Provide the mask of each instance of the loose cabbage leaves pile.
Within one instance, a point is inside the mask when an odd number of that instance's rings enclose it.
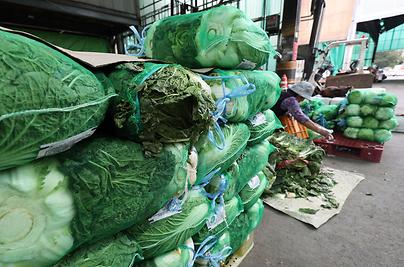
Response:
[[[94,75],[88,70],[63,54],[41,43],[17,34],[0,31],[0,170],[25,164],[39,157],[46,156],[62,152],[81,139],[88,137],[104,118],[107,108],[109,99],[116,94],[109,88],[104,88]],[[63,140],[67,142],[54,143]]]
[[[321,171],[321,163],[325,154],[321,148],[308,141],[298,138],[285,132],[278,132],[269,138],[270,142],[274,144],[278,150],[271,155],[269,161],[271,165],[276,165],[276,179],[269,191],[273,194],[288,194],[292,193],[297,197],[306,198],[310,196],[318,197],[322,197],[324,201],[323,207],[328,208],[337,208],[338,204],[335,199],[331,191],[336,183],[330,174]]]
[[[157,157],[145,158],[141,145],[130,141],[111,138],[95,138],[86,142],[82,142],[66,152],[54,157],[40,160],[15,168],[0,173],[0,203],[2,203],[0,220],[2,234],[2,241],[0,245],[0,265],[6,264],[28,266],[47,266],[57,261],[71,250],[110,236],[132,225],[141,223],[163,207],[168,200],[184,191],[187,175],[188,145],[179,144],[166,146]],[[131,245],[131,249],[137,248]]]
[[[222,6],[201,12],[169,17],[155,22],[148,31],[145,42],[145,52],[147,57],[177,63],[191,68],[214,67],[218,67],[234,69],[238,67],[251,69],[259,67],[267,63],[269,57],[276,54],[270,43],[268,36],[263,29],[258,26],[240,10],[234,7],[228,6]]]
[[[201,133],[209,127],[212,123],[210,112],[215,109],[215,104],[210,95],[210,88],[199,76],[178,65],[174,65],[147,63],[125,63],[117,66],[108,76],[119,96],[112,102],[111,115],[116,134],[142,142],[147,152],[158,153],[161,149],[163,143],[183,142],[188,141],[195,142]]]

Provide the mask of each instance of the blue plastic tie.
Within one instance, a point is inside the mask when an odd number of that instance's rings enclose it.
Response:
[[[135,27],[133,26],[131,26],[129,27],[132,32],[133,32],[138,44],[134,44],[125,49],[125,54],[127,54],[133,56],[144,56],[145,54],[145,44],[144,46],[146,36],[146,32],[151,25],[149,25],[142,30],[141,35],[139,33]],[[128,50],[134,48],[139,50],[139,52],[135,53],[129,53]]]
[[[205,176],[201,181],[196,187],[201,188],[205,187],[211,180],[214,176],[215,175],[221,170],[220,166],[219,168],[217,168],[206,175]]]
[[[225,146],[225,138],[222,130],[219,124],[219,120],[226,124],[227,120],[224,116],[227,102],[229,102],[231,98],[246,96],[254,92],[256,89],[255,84],[249,83],[245,76],[232,75],[224,76],[214,76],[200,75],[202,79],[207,80],[221,80],[222,91],[224,96],[216,101],[216,110],[211,114],[213,118],[213,130],[209,128],[208,134],[208,138],[210,142],[216,146],[219,150],[223,150]],[[225,85],[225,79],[239,79],[243,81],[245,85],[234,88],[229,94],[226,94]],[[219,138],[219,143],[214,136],[214,130]]]
[[[339,108],[338,113],[341,114],[345,109],[348,104],[348,102],[347,98],[344,98],[339,104]]]
[[[190,248],[194,253],[194,255],[191,261],[188,265],[188,267],[192,267],[195,263],[196,259],[201,258],[209,261],[209,266],[218,267],[220,266],[218,262],[225,259],[231,254],[232,250],[233,249],[229,246],[224,247],[220,252],[213,254],[210,251],[216,244],[218,240],[219,239],[215,236],[211,235],[206,238],[200,245],[197,251],[195,252]]]

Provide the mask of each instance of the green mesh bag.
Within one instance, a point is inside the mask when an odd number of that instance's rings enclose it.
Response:
[[[346,123],[348,127],[351,127],[358,128],[362,127],[363,121],[363,119],[361,117],[357,116],[351,116],[346,118]]]
[[[365,94],[366,94],[365,90],[353,90],[348,94],[347,98],[349,103],[352,104],[360,104],[364,102]]]
[[[374,131],[371,129],[366,128],[363,128],[359,129],[357,136],[358,139],[363,140],[370,141],[374,141]]]
[[[246,148],[241,155],[237,160],[239,167],[239,175],[237,178],[237,187],[236,192],[240,192],[243,188],[253,176],[257,175],[267,164],[270,153],[274,150],[273,145],[266,140],[265,140],[260,143]]]
[[[373,117],[372,116],[368,116],[364,118],[363,119],[362,127],[364,128],[368,128],[373,129],[379,128],[379,121]]]
[[[251,71],[245,70],[224,70],[216,69],[209,75],[211,76],[207,81],[211,88],[213,98],[217,101],[226,98],[230,99],[226,104],[226,108],[224,114],[225,118],[232,122],[240,122],[245,121],[253,116],[257,113],[272,107],[277,101],[280,95],[281,90],[279,86],[280,80],[276,73],[269,71],[263,71],[255,70]],[[255,91],[243,96],[245,90],[251,91],[252,83],[255,87]],[[246,89],[239,89],[247,86],[251,86]],[[216,75],[218,79],[213,79]],[[224,78],[226,77],[234,77],[232,78]],[[224,90],[223,86],[222,82],[224,82]]]
[[[261,113],[256,114],[255,116],[249,119],[246,123],[249,128],[250,132],[250,137],[247,145],[254,145],[269,137],[275,130],[283,128],[283,125],[272,110],[268,109]]]
[[[230,234],[230,246],[232,249],[233,253],[237,251],[248,237],[250,233],[250,219],[247,212],[242,212],[229,226],[228,231]]]
[[[2,214],[0,219],[2,242],[0,246],[0,265],[47,266],[57,261],[74,248],[87,245],[114,234],[134,224],[141,223],[164,206],[166,202],[174,196],[183,193],[186,184],[187,172],[188,146],[179,144],[166,146],[157,157],[145,158],[141,145],[130,141],[110,138],[96,138],[77,145],[70,150],[57,156],[41,160],[5,171],[0,172],[0,199]]]
[[[25,164],[38,158],[55,154],[66,150],[79,141],[91,135],[103,120],[108,106],[109,99],[116,95],[111,88],[104,88],[94,75],[88,70],[65,55],[37,41],[16,34],[0,31],[0,170]]]
[[[196,189],[189,191],[186,200],[182,205],[181,212],[151,223],[148,221],[133,226],[126,230],[125,232],[139,244],[142,250],[145,259],[149,259],[173,250],[176,248],[198,232],[205,226],[206,220],[211,216],[211,207],[210,202],[202,191],[202,190]]]
[[[249,233],[250,233],[258,227],[262,220],[264,211],[264,205],[262,200],[261,199],[257,199],[255,203],[249,208],[246,211],[248,215],[249,219]]]
[[[344,130],[343,135],[349,138],[355,139],[359,138],[358,137],[359,128],[348,127]]]
[[[269,183],[268,179],[266,177],[263,172],[259,172],[257,175],[252,178],[251,179],[243,188],[239,193],[241,199],[243,203],[245,211],[246,210],[248,209],[254,205],[259,198],[267,187]]]
[[[384,129],[378,129],[374,131],[374,140],[375,142],[384,143],[388,141],[392,138],[392,134],[391,131]]]
[[[394,107],[397,103],[397,98],[394,94],[386,92],[375,92],[369,91],[365,94],[364,101],[365,103],[379,106],[388,107]]]
[[[359,116],[360,114],[360,109],[361,107],[357,104],[349,104],[345,109],[345,114],[348,116]]]
[[[225,179],[227,183],[226,189],[223,195],[224,201],[228,201],[234,197],[237,192],[236,193],[237,185],[237,178],[239,175],[239,168],[237,163],[233,161],[233,163],[227,170],[221,174],[215,175],[211,180],[207,186],[205,188],[208,193],[214,194],[218,192],[219,192],[222,179]]]
[[[323,105],[318,108],[314,110],[311,117],[315,120],[317,120],[321,117],[322,117],[326,120],[332,120],[336,118],[338,114],[339,105]]]
[[[200,12],[176,16],[168,17],[155,22],[148,31],[145,42],[145,52],[147,57],[177,63],[192,68],[210,67],[235,68],[257,68],[267,63],[269,57],[276,54],[265,31],[258,26],[240,10],[234,7],[228,6],[222,6]]]
[[[394,110],[393,108],[385,107],[382,107],[378,108],[374,116],[375,116],[376,119],[381,120],[386,120],[390,119],[394,117]]]
[[[165,253],[154,258],[149,260],[142,261],[136,264],[137,267],[188,267],[191,262],[193,258],[194,252],[194,243],[190,237],[185,243],[186,244],[181,245],[176,249],[172,251]],[[124,266],[129,266],[128,264]]]
[[[378,109],[377,106],[368,104],[367,104],[360,106],[360,116],[367,116],[374,115],[377,109]]]
[[[393,118],[386,120],[380,121],[378,127],[379,128],[388,130],[392,130],[396,128],[398,125],[398,123],[396,117],[393,117]]]
[[[236,218],[238,216],[242,213],[244,209],[243,206],[242,201],[238,195],[237,195],[225,203],[224,209],[225,213],[225,218],[222,222],[217,225],[212,229],[209,229],[206,224],[198,233],[196,233],[193,237],[195,244],[199,244],[203,242],[207,238],[212,235],[220,236]]]
[[[174,65],[147,63],[126,63],[116,66],[114,71],[110,73],[109,77],[119,95],[112,104],[111,115],[116,133],[122,136],[138,141],[142,141],[148,152],[158,152],[161,147],[161,143],[168,143],[190,141],[196,141],[200,133],[209,127],[213,121],[209,112],[216,108],[214,102],[210,95],[210,88],[199,76],[178,65]]]
[[[224,148],[221,150],[211,142],[206,134],[200,138],[195,146],[198,153],[197,176],[197,185],[201,182],[205,176],[219,168],[221,172],[227,170],[231,165],[242,153],[247,144],[250,134],[246,125],[242,123],[236,124],[227,124],[221,128],[224,136],[225,142]]]

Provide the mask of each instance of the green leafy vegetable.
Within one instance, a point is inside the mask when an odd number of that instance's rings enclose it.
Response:
[[[272,145],[266,139],[260,143],[253,146],[250,146],[245,149],[241,155],[237,160],[237,164],[239,165],[239,175],[237,178],[237,187],[236,191],[240,192],[243,188],[253,176],[257,175],[266,165],[268,161],[268,158],[270,154],[274,149]]]
[[[257,114],[246,122],[249,128],[250,132],[250,137],[247,145],[252,145],[256,144],[269,137],[274,131],[278,129],[283,128],[282,124],[275,114],[272,110],[269,109]]]
[[[206,191],[213,194],[218,192],[220,188],[220,185],[222,181],[222,179],[226,179],[227,183],[227,186],[223,196],[225,201],[228,201],[234,197],[237,192],[237,178],[239,175],[239,168],[237,163],[233,161],[233,163],[228,170],[221,174],[217,175],[215,175],[206,187],[205,186]]]
[[[357,138],[362,140],[373,141],[374,139],[374,131],[371,129],[366,128],[362,128],[358,130]]]
[[[379,128],[388,130],[392,130],[396,128],[398,125],[398,123],[396,117],[393,117],[393,118],[386,120],[380,121],[378,127]]]
[[[264,209],[264,205],[262,200],[261,199],[257,199],[255,203],[249,208],[246,210],[249,220],[248,232],[250,233],[255,229],[256,229],[261,222],[263,217]]]
[[[205,225],[199,232],[195,234],[193,238],[196,244],[200,244],[202,242],[208,237],[211,235],[215,235],[217,236],[221,235],[236,218],[238,216],[243,212],[244,208],[243,209],[243,204],[241,198],[237,195],[230,200],[225,203],[225,208],[224,206],[225,214],[225,220],[219,224],[214,228],[209,230],[209,228]]]
[[[244,77],[249,82],[255,85],[255,91],[245,96],[232,97],[226,105],[225,118],[232,122],[242,122],[252,117],[257,113],[265,110],[273,106],[276,102],[280,95],[281,90],[279,86],[280,79],[276,73],[270,71],[248,70],[224,70],[216,69],[209,75],[214,76],[235,76]],[[229,79],[224,79],[225,89],[223,90],[221,79],[208,80],[207,83],[211,86],[212,94],[215,100],[220,99],[229,94],[235,91],[239,91],[239,88],[246,85],[244,81],[239,78],[233,78]]]
[[[198,152],[197,181],[198,184],[204,176],[220,167],[221,171],[225,171],[242,153],[247,144],[250,134],[246,125],[242,123],[236,124],[228,124],[222,127],[222,129],[225,139],[225,145],[223,150],[219,149],[209,141],[207,135],[201,136],[201,137],[195,146]]]
[[[353,90],[348,94],[347,98],[350,104],[361,104],[364,100],[364,91],[360,90]]]
[[[363,123],[363,119],[361,117],[357,116],[351,116],[346,118],[346,123],[348,127],[360,128],[361,127]]]
[[[372,116],[368,116],[364,118],[363,117],[363,122],[362,127],[365,128],[375,129],[378,128],[379,124],[379,121],[373,117]]]
[[[299,212],[309,214],[316,214],[319,210],[320,209],[305,208],[299,208]]]
[[[262,194],[267,186],[269,182],[263,172],[260,172],[250,180],[247,185],[245,185],[241,191],[239,193],[240,197],[242,200],[244,207],[245,210],[249,209],[252,205],[254,205],[259,198]]]
[[[81,139],[88,137],[104,118],[108,104],[109,99],[116,94],[109,88],[103,88],[101,84],[92,73],[65,55],[37,41],[16,34],[0,31],[0,170],[6,169],[25,164],[37,158],[50,155],[64,151]],[[54,144],[50,149],[45,149],[49,144],[60,141],[66,141]]]
[[[349,138],[355,139],[359,138],[358,137],[359,128],[355,128],[349,127],[344,130],[343,135]]]
[[[345,111],[346,115],[351,116],[359,116],[360,112],[360,108],[361,108],[359,105],[355,104],[350,104],[346,107]]]
[[[255,24],[240,10],[234,7],[228,6],[222,6],[215,8],[200,12],[165,18],[154,23],[149,30],[145,41],[146,55],[148,57],[166,61],[178,63],[191,68],[212,67],[234,68],[238,67],[251,69],[260,67],[266,63],[269,57],[276,54],[270,43],[269,39],[265,31]]]
[[[375,114],[376,110],[377,110],[377,106],[373,105],[365,104],[366,105],[362,105],[360,109],[360,115],[363,116],[367,116]]]
[[[381,143],[385,143],[385,142],[390,140],[392,138],[392,134],[391,131],[383,129],[378,129],[374,131],[374,141]]]
[[[153,223],[145,222],[134,226],[126,230],[126,233],[138,243],[142,249],[144,258],[147,259],[155,257],[175,249],[196,233],[203,227],[211,212],[209,200],[205,196],[200,190],[192,190],[188,193],[188,197],[182,207],[182,211],[179,213]]]
[[[390,119],[394,117],[394,110],[393,108],[385,107],[381,107],[379,108],[378,108],[375,114],[375,118],[379,120],[386,120]]]
[[[56,157],[41,160],[5,171],[0,172],[0,225],[1,231],[8,230],[0,235],[2,239],[0,245],[0,265],[47,266],[59,259],[72,249],[89,244],[110,236],[132,225],[142,222],[159,210],[171,197],[184,191],[187,177],[188,146],[180,144],[166,146],[157,157],[145,158],[140,144],[129,141],[110,138],[96,138],[77,145],[70,150]]]
[[[152,152],[159,152],[163,143],[183,142],[188,141],[195,142],[201,132],[207,129],[212,123],[210,112],[215,108],[214,102],[210,95],[210,88],[199,76],[178,65],[174,65],[147,63],[125,63],[117,66],[109,76],[119,96],[115,100],[111,109],[115,129],[118,134],[138,141],[142,141],[147,151]]]

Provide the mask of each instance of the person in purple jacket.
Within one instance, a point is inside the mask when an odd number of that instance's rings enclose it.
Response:
[[[286,91],[282,91],[279,99],[272,109],[277,116],[282,116],[286,114],[289,114],[295,118],[299,123],[331,140],[333,139],[332,130],[327,129],[316,123],[311,120],[301,109],[299,103],[305,99],[310,100],[315,88],[311,83],[304,81],[295,84],[289,87]]]

